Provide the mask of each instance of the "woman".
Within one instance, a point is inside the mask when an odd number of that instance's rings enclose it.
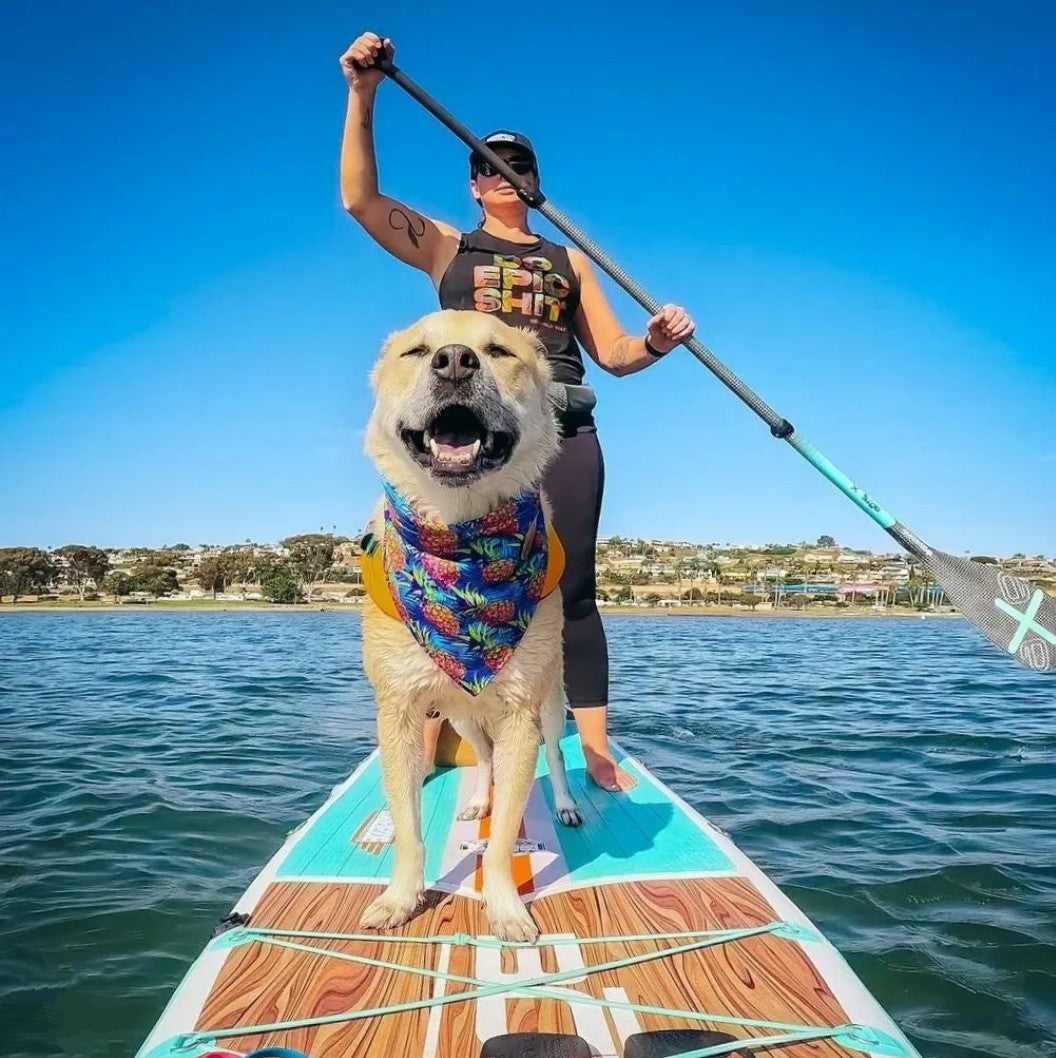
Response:
[[[350,89],[341,156],[341,190],[344,207],[382,247],[402,261],[429,274],[443,307],[490,311],[514,326],[532,325],[544,343],[552,366],[562,435],[561,451],[543,482],[553,509],[554,524],[566,551],[567,568],[561,582],[565,615],[565,681],[592,780],[602,788],[614,791],[631,788],[636,780],[616,765],[607,740],[608,660],[604,631],[595,600],[595,551],[605,471],[592,415],[593,391],[582,384],[584,367],[580,345],[602,369],[620,377],[647,368],[693,333],[693,322],[682,308],[669,304],[648,322],[646,336],[630,337],[620,327],[587,258],[576,249],[552,243],[530,231],[528,208],[505,179],[478,155],[470,158],[470,192],[483,211],[478,229],[465,235],[449,225],[419,214],[379,192],[372,131],[375,94],[383,75],[371,66],[380,55],[393,59],[393,44],[370,32],[362,34],[339,60]],[[538,182],[538,165],[530,140],[519,134],[501,130],[484,141],[518,173]],[[430,734],[433,746],[438,726],[434,721]]]

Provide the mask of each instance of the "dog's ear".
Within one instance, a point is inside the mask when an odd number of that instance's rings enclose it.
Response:
[[[394,343],[401,339],[406,329],[392,330],[385,338],[382,343],[380,351],[380,356],[384,357],[390,349]]]
[[[406,333],[406,329],[391,331],[383,341],[378,355],[369,376],[369,381],[373,390],[377,392],[379,375],[391,349],[394,344],[402,340]]]
[[[530,324],[522,326],[516,328],[525,338],[533,348],[537,356],[543,361],[545,366],[549,369],[549,363],[547,355],[547,349],[536,328]]]

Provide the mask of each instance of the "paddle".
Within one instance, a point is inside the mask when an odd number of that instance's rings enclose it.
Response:
[[[692,354],[769,426],[772,436],[785,441],[910,553],[930,572],[951,601],[989,640],[1035,671],[1056,672],[1056,600],[1027,580],[1008,575],[994,565],[975,562],[931,548],[868,495],[708,350],[695,336],[684,343]],[[539,188],[530,186],[508,164],[384,56],[378,56],[373,64],[429,111],[470,148],[496,168],[529,206],[536,209],[585,253],[652,316],[663,307],[591,239],[550,204]]]

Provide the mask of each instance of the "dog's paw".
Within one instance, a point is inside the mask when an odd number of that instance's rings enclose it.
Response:
[[[555,816],[563,825],[574,828],[580,826],[582,822],[582,817],[575,802],[570,799],[559,798],[555,804]]]
[[[499,940],[510,942],[535,942],[539,935],[539,930],[522,902],[515,894],[511,897],[494,898],[486,900],[486,914],[492,934]]]
[[[484,818],[490,812],[490,807],[487,801],[482,802],[478,801],[470,801],[458,814],[458,819],[467,821]]]
[[[364,910],[360,920],[360,927],[367,929],[378,929],[393,928],[403,925],[412,918],[421,901],[423,889],[406,890],[389,887]]]
[[[566,826],[578,826],[584,821],[574,801],[568,804],[558,805],[557,810],[553,814]]]

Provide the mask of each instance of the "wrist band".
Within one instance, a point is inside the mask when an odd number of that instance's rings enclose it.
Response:
[[[647,335],[644,340],[644,346],[647,352],[654,358],[660,358],[666,355],[670,350],[663,352],[659,351],[652,346]]]

